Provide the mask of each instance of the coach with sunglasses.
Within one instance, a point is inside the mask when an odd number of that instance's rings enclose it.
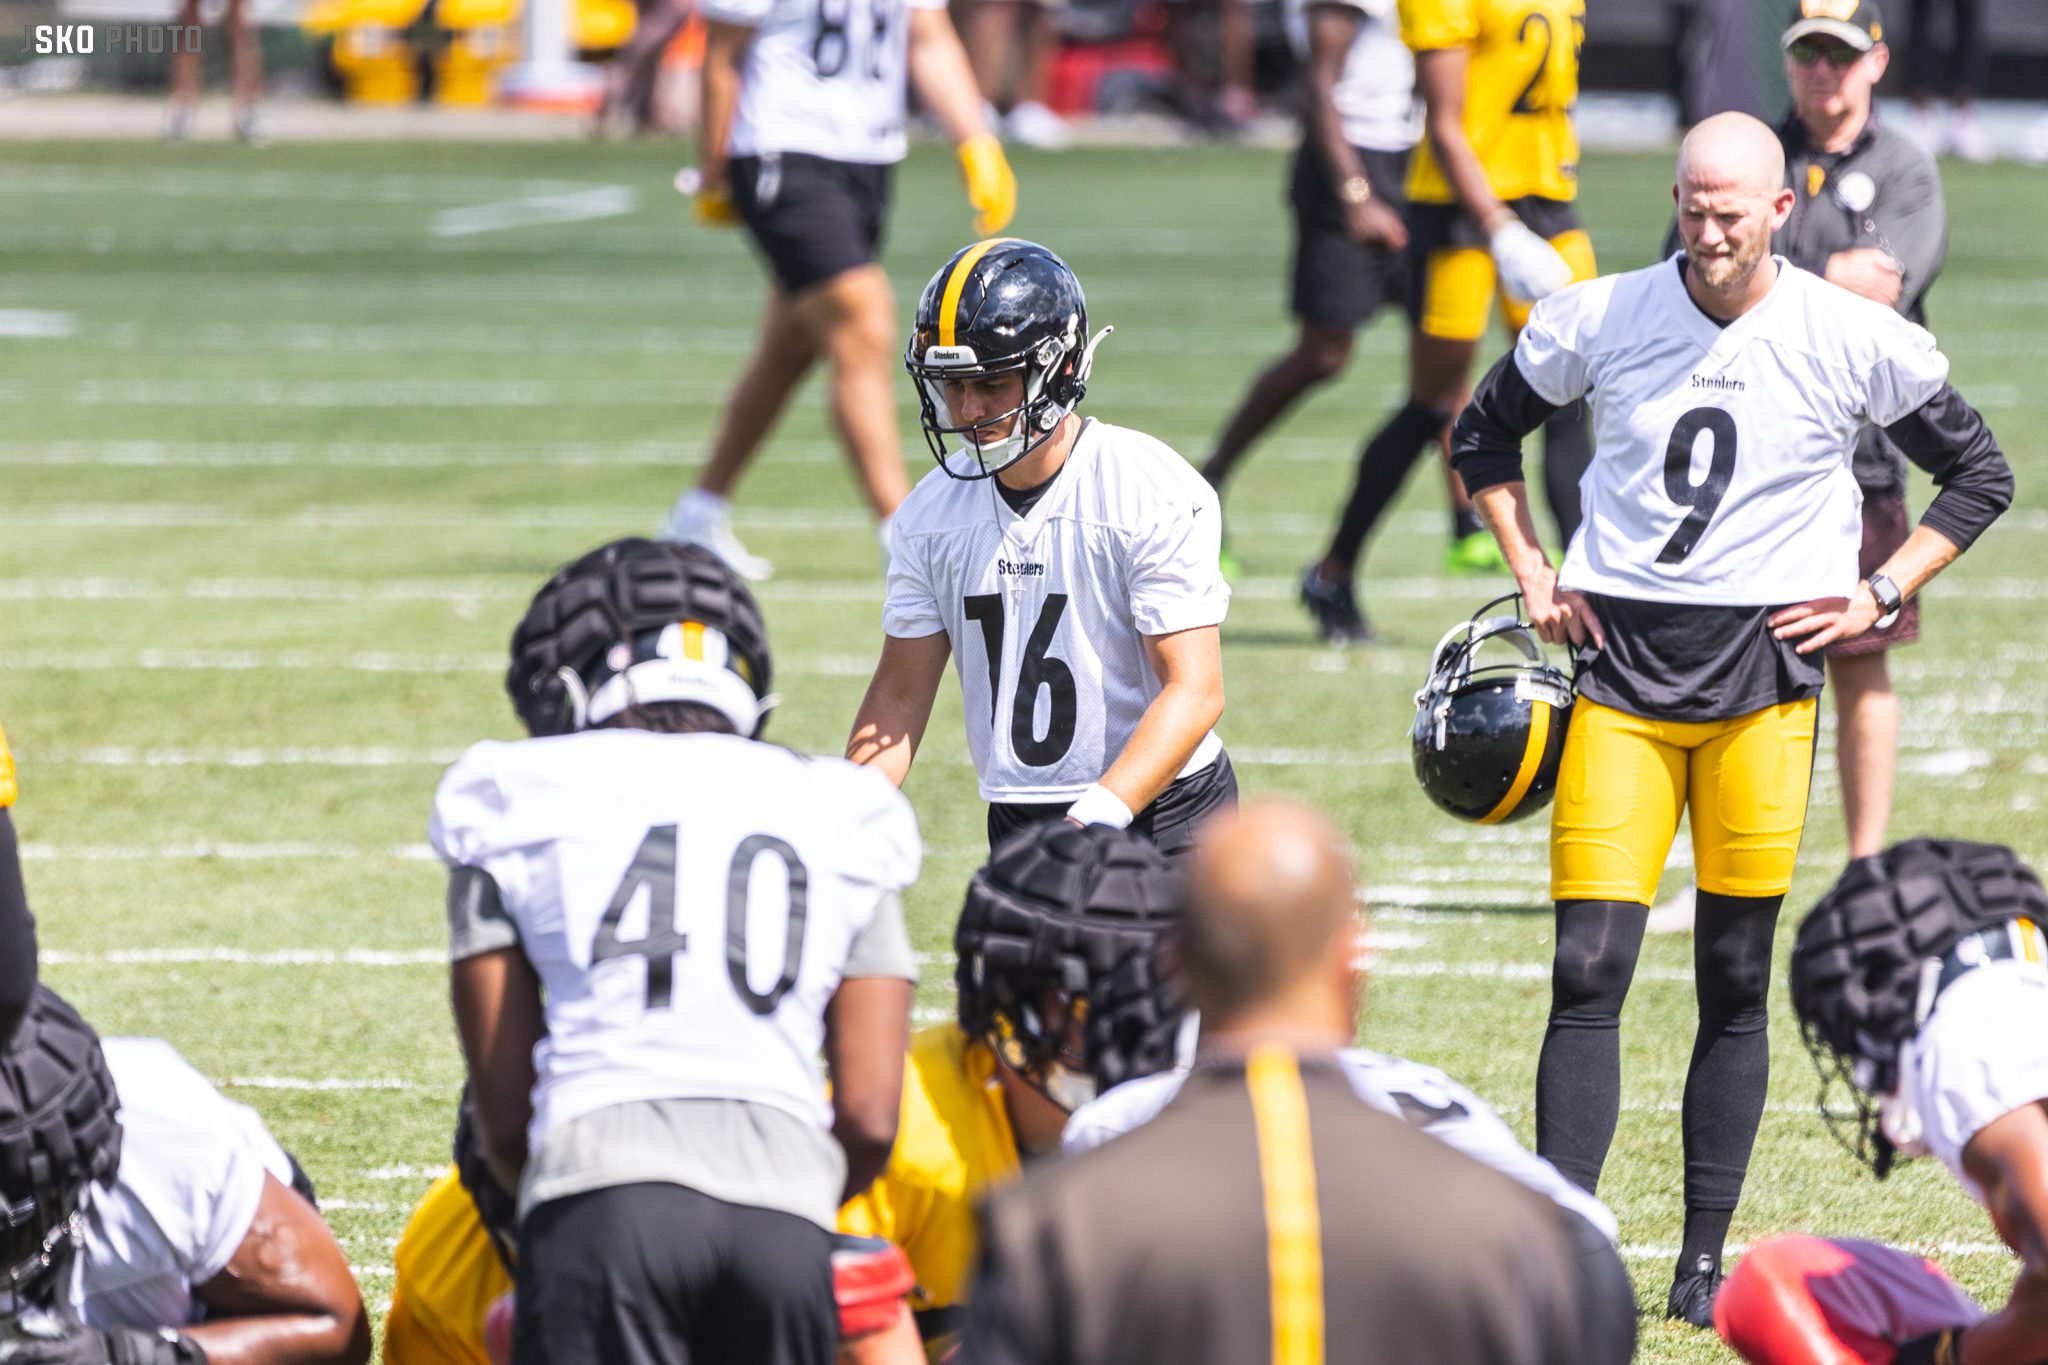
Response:
[[[1873,90],[1885,72],[1889,53],[1874,0],[1800,0],[1782,39],[1793,109],[1778,127],[1795,202],[1790,217],[1774,239],[1774,250],[1795,264],[1925,325],[1924,295],[1944,263],[1947,235],[1941,186],[1934,160],[1899,131],[1884,126],[1873,116]],[[1826,651],[1838,725],[1838,759],[1851,857],[1872,856],[1884,846],[1897,750],[1898,704],[1887,672],[1885,650],[1918,638],[1920,604],[1917,596],[1890,619],[1855,639],[1835,642]],[[1854,472],[1864,496],[1860,576],[1870,575],[1905,541],[1910,529],[1904,495],[1906,458],[1882,430],[1866,427],[1854,454]]]

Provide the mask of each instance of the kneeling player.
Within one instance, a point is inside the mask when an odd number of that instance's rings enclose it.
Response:
[[[1999,1235],[2023,1260],[2008,1303],[1989,1317],[1936,1267],[1921,1257],[1870,1242],[1802,1237],[1777,1238],[1750,1248],[1715,1302],[1714,1325],[1735,1350],[1754,1365],[1872,1362],[1876,1365],[2031,1365],[2048,1357],[2048,1041],[2040,1026],[2048,1014],[2048,897],[2036,875],[2004,847],[1916,838],[1852,865],[1801,924],[1790,967],[1794,1007],[1823,1077],[1849,1079],[1858,1098],[1852,1149],[1883,1178],[1898,1155],[1935,1154],[1986,1208]]]
[[[549,580],[514,633],[508,690],[533,739],[475,744],[446,774],[435,801],[431,838],[449,867],[454,1001],[482,1138],[494,1176],[521,1195],[513,1359],[523,1364],[660,1360],[831,1361],[837,1338],[829,1233],[836,1206],[881,1171],[894,1140],[914,972],[899,899],[922,858],[913,813],[892,785],[841,761],[813,759],[757,741],[769,705],[770,657],[760,610],[732,569],[703,549],[627,539],[596,549]],[[829,1100],[816,1068],[822,1051],[833,1082]]]
[[[978,1243],[974,1210],[989,1189],[1016,1177],[1023,1159],[1056,1151],[1070,1111],[1094,1095],[1086,1031],[1091,999],[1125,958],[1150,948],[1179,912],[1178,881],[1157,849],[1128,832],[1054,822],[1029,827],[1005,840],[970,883],[956,931],[958,1020],[921,1029],[912,1039],[896,1148],[882,1177],[840,1211],[841,1231],[882,1237],[907,1253],[918,1285],[909,1300],[920,1334],[936,1349],[959,1329]],[[904,1355],[877,1354],[863,1359],[900,1362]]]
[[[501,1365],[510,1352],[492,1347],[486,1325],[495,1315],[503,1326],[516,1258],[517,1227],[515,1198],[492,1177],[477,1139],[473,1110],[465,1094],[454,1137],[454,1163],[433,1183],[411,1216],[393,1254],[394,1277],[391,1304],[384,1331],[383,1354],[389,1365]]]
[[[65,1001],[40,987],[0,1064],[0,1243],[11,1302],[0,1313],[0,1359],[21,1365],[361,1365],[371,1355],[368,1319],[345,1254],[311,1202],[302,1174],[250,1110],[226,1099],[164,1041],[139,1038],[101,1040]]]

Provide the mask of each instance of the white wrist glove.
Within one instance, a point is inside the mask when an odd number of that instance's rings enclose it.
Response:
[[[1504,290],[1510,297],[1532,303],[1560,290],[1572,283],[1572,270],[1553,245],[1517,219],[1510,218],[1490,234],[1489,247],[1497,266]]]
[[[1116,795],[1098,783],[1086,788],[1068,810],[1065,817],[1083,826],[1099,824],[1125,830],[1134,820],[1134,814]]]

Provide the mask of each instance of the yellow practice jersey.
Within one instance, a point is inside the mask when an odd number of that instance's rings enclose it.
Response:
[[[469,1195],[452,1166],[432,1185],[410,1219],[394,1253],[395,1279],[383,1343],[383,1359],[393,1365],[489,1365],[484,1343],[484,1318],[491,1305],[513,1287]]]
[[[843,1205],[838,1221],[841,1232],[882,1237],[904,1249],[918,1280],[910,1302],[928,1339],[956,1329],[947,1310],[963,1307],[977,1250],[976,1205],[989,1186],[1015,1178],[1020,1158],[990,1051],[950,1023],[919,1030],[911,1039],[896,1146],[885,1171],[866,1192]]]
[[[1578,143],[1572,115],[1579,92],[1579,51],[1584,39],[1584,0],[1398,0],[1401,37],[1416,53],[1461,48],[1468,52],[1463,127],[1497,197],[1505,201],[1530,196],[1570,202],[1577,194]],[[1416,150],[1409,178],[1408,197],[1424,204],[1457,202],[1430,143],[1426,139]]]
[[[14,803],[18,794],[14,764],[7,742],[4,728],[0,728],[0,809],[5,809]]]

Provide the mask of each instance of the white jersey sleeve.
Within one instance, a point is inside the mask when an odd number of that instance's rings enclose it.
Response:
[[[114,1187],[93,1189],[89,1197],[83,1250],[72,1279],[71,1298],[81,1320],[96,1328],[181,1327],[200,1320],[194,1290],[222,1273],[247,1236],[274,1162],[289,1169],[282,1150],[245,1107],[227,1100],[167,1043],[154,1039],[107,1038],[101,1043],[120,1098],[124,1145]]]
[[[1537,302],[1517,339],[1514,351],[1515,365],[1529,385],[1545,401],[1561,407],[1579,400],[1586,391],[1588,375],[1586,352],[1596,343],[1598,328],[1613,294],[1612,276],[1576,284]]]
[[[1961,1154],[1972,1138],[1991,1122],[2027,1104],[2048,1099],[2048,969],[2022,961],[2002,960],[1982,965],[1954,981],[1940,995],[1933,1013],[1907,1046],[1901,1069],[1901,1092],[1918,1118],[1921,1140],[1979,1200],[1983,1193],[1964,1172]]]
[[[1889,426],[1920,408],[1936,395],[1948,381],[1949,364],[1929,331],[1873,303],[1864,315],[1868,339],[1876,344],[1867,377],[1865,393],[1865,414],[1872,425]]]
[[[1587,1220],[1612,1242],[1618,1237],[1618,1222],[1603,1203],[1562,1176],[1550,1163],[1525,1149],[1495,1112],[1474,1093],[1434,1067],[1362,1049],[1345,1049],[1338,1054],[1339,1063],[1355,1094],[1367,1105],[1405,1121]],[[1155,1119],[1178,1092],[1188,1073],[1180,1069],[1134,1080],[1113,1088],[1075,1111],[1062,1133],[1062,1148],[1069,1156],[1093,1148]]]
[[[549,1131],[610,1104],[673,1099],[728,1099],[766,1105],[825,1126],[830,1117],[819,1064],[824,1012],[858,946],[869,974],[913,974],[869,934],[918,874],[922,850],[909,804],[885,777],[837,759],[811,759],[774,746],[723,734],[659,735],[637,730],[601,730],[474,748],[452,768],[437,799],[431,832],[444,859],[489,873],[545,992],[548,1035],[537,1048],[532,1146],[540,1151]]]
[[[1066,462],[1031,508],[1020,516],[996,493],[992,480],[961,481],[935,469],[917,485],[892,524],[901,564],[892,574],[883,627],[893,637],[929,634],[934,621],[947,633],[962,692],[968,743],[984,801],[1046,804],[1072,800],[1102,776],[1122,751],[1162,684],[1146,655],[1143,637],[1221,623],[1230,597],[1218,568],[1219,520],[1214,492],[1176,452],[1148,436],[1091,419],[1084,425]],[[1214,763],[1222,742],[1212,733],[1201,740],[1181,776]]]

